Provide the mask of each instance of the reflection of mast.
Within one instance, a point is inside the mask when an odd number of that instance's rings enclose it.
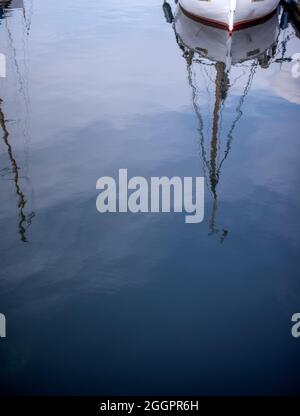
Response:
[[[5,117],[1,107],[2,101],[0,98],[0,126],[3,132],[3,139],[8,151],[8,155],[11,163],[13,175],[13,180],[15,185],[16,193],[18,197],[19,219],[18,228],[21,241],[27,242],[26,235],[25,236],[26,230],[25,225],[27,221],[24,213],[24,209],[26,204],[25,196],[21,190],[19,183],[19,169],[16,161],[13,154],[12,148],[10,144],[8,139],[9,137],[9,133],[7,128],[6,123]]]
[[[187,62],[188,78],[189,84],[192,90],[192,100],[195,113],[199,123],[198,131],[200,135],[201,154],[204,166],[204,173],[208,172],[206,179],[209,180],[209,186],[213,199],[212,211],[209,223],[211,234],[219,233],[216,227],[217,203],[217,187],[219,180],[220,167],[217,162],[218,158],[218,144],[219,122],[219,118],[221,107],[227,96],[229,84],[228,75],[225,64],[221,62],[216,63],[215,65],[217,73],[215,84],[215,102],[213,116],[212,137],[210,145],[210,160],[208,160],[205,148],[204,125],[203,118],[197,102],[197,88],[193,81],[192,64],[193,62],[194,52],[190,50],[191,51],[185,51],[184,56]],[[229,232],[223,228],[221,239],[222,243]]]
[[[217,162],[218,140],[219,118],[219,114],[221,106],[225,99],[227,95],[228,87],[228,79],[227,74],[225,71],[225,64],[219,61],[216,65],[216,69],[217,73],[216,78],[215,103],[213,115],[212,139],[211,142],[211,162],[210,175],[211,189],[215,198],[216,196],[216,187],[218,183],[219,179],[219,172],[217,168]]]
[[[225,71],[225,64],[219,61],[216,65],[216,70],[217,72],[215,84],[216,84],[215,97],[215,103],[213,115],[213,122],[212,133],[210,158],[210,186],[213,197],[213,205],[211,217],[210,222],[210,229],[212,234],[217,232],[216,227],[217,201],[217,187],[219,180],[219,170],[217,165],[218,147],[219,114],[222,102],[224,101],[227,95],[228,87],[228,77]]]
[[[176,15],[174,20],[169,6],[164,0],[164,10],[167,22],[172,23],[177,43],[183,54],[187,64],[188,81],[192,91],[192,102],[198,122],[199,141],[206,183],[212,196],[212,210],[209,225],[211,235],[221,232],[217,227],[217,219],[218,199],[217,188],[219,183],[222,166],[229,155],[234,137],[233,133],[243,115],[242,107],[249,92],[258,66],[262,68],[268,68],[272,62],[280,62],[274,58],[278,50],[278,38],[280,32],[276,34],[275,25],[278,21],[275,16],[267,27],[267,39],[262,41],[263,48],[254,48],[260,41],[262,30],[261,25],[256,34],[253,30],[245,31],[245,37],[236,36],[236,40],[246,42],[252,50],[242,53],[241,48],[236,48],[232,37],[227,38],[225,46],[225,36],[220,36],[221,32],[214,29],[208,29],[203,25],[198,26],[181,15],[180,11]],[[230,86],[229,77],[231,65],[241,64],[249,70],[247,81],[236,108],[236,114],[227,134],[224,152],[220,156],[222,125],[222,114]],[[199,102],[200,92],[197,85],[194,64],[200,63],[202,72],[207,72],[207,77],[215,84],[214,88],[215,94],[212,121],[211,137],[209,141],[209,151],[206,147],[207,141],[205,137],[204,120]],[[214,81],[205,69],[210,66],[215,68],[217,73]],[[221,242],[227,237],[229,231],[222,229]],[[268,42],[271,35],[273,42],[268,48]],[[250,65],[245,65],[245,61],[252,61]],[[245,72],[236,79],[232,85],[242,76]],[[223,44],[223,52],[219,43]],[[214,41],[216,47],[214,51]],[[210,106],[210,99],[208,105]]]
[[[28,241],[26,237],[26,225],[29,226],[35,214],[32,212],[26,216],[25,211],[26,200],[23,192],[22,192],[20,184],[19,167],[14,156],[12,147],[9,141],[9,133],[4,113],[2,109],[2,100],[0,97],[0,127],[3,133],[3,140],[7,148],[9,160],[10,160],[13,176],[13,181],[15,186],[15,190],[18,198],[19,220],[18,225],[18,231],[20,236],[20,240],[24,242]],[[29,104],[29,100],[27,97],[25,89],[25,84],[17,60],[16,49],[13,44],[13,39],[12,34],[9,28],[7,20],[5,20],[10,46],[13,52],[13,58],[19,82],[19,91],[24,97],[25,106],[27,111]],[[2,4],[0,2],[0,20],[5,17],[5,9],[14,4],[10,0]],[[22,1],[21,3],[24,17],[28,35],[29,33],[31,13],[30,12],[29,21],[26,21],[25,12],[25,8]],[[25,138],[28,132],[24,132]]]
[[[230,152],[233,139],[233,133],[237,125],[243,114],[242,109],[245,99],[251,87],[253,79],[258,64],[255,60],[250,69],[250,73],[245,87],[236,110],[237,115],[232,124],[227,137],[227,141],[224,156],[218,164],[219,140],[219,130],[221,108],[225,101],[228,94],[228,90],[230,85],[228,75],[228,70],[226,64],[222,62],[218,62],[212,65],[216,67],[215,90],[215,100],[213,113],[212,130],[212,134],[210,144],[210,157],[209,159],[205,148],[204,125],[203,118],[197,100],[198,91],[193,79],[193,72],[192,68],[194,59],[194,51],[184,46],[180,38],[176,33],[176,39],[179,46],[183,51],[183,56],[187,63],[188,79],[192,92],[192,100],[195,113],[199,123],[198,131],[200,135],[201,154],[204,166],[205,175],[213,198],[212,205],[212,209],[209,223],[210,235],[219,233],[216,223],[218,204],[217,188],[219,181],[221,169]],[[221,241],[223,243],[228,234],[228,230],[222,229]],[[200,62],[203,66],[205,62]]]

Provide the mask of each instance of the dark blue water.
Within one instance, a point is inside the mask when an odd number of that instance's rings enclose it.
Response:
[[[7,57],[7,78],[0,78],[0,196],[0,313],[6,314],[7,338],[0,338],[0,392],[11,394],[188,394],[192,395],[233,394],[296,394],[300,388],[300,341],[291,335],[291,316],[300,310],[300,219],[300,150],[299,133],[300,78],[293,78],[291,57],[300,50],[299,38],[292,22],[279,28],[280,14],[261,25],[233,36],[231,65],[223,59],[225,50],[224,33],[189,21],[184,15],[178,13],[175,25],[166,23],[160,0],[42,1],[26,0],[9,9],[0,6],[0,52]],[[185,225],[184,214],[99,214],[96,210],[96,180],[102,176],[117,176],[119,168],[127,168],[130,176],[206,176],[205,219],[201,224]]]

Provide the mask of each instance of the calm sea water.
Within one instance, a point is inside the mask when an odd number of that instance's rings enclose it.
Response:
[[[167,23],[160,0],[88,0],[41,1],[23,0],[0,6],[0,52],[7,56],[7,78],[0,78],[0,196],[0,312],[6,314],[7,338],[0,338],[0,392],[11,394],[299,394],[300,379],[299,366],[300,341],[291,336],[291,316],[300,309],[299,251],[300,245],[300,150],[299,133],[300,78],[293,78],[291,57],[300,50],[300,42],[293,24],[279,25],[281,16],[276,15],[262,25],[238,32],[232,39],[231,62],[226,55],[229,46],[226,33],[191,21],[170,3],[176,16],[175,24]],[[119,168],[127,168],[130,176],[206,176],[205,222],[195,225],[184,224],[184,214],[99,214],[96,210],[96,181],[101,176],[117,176]]]

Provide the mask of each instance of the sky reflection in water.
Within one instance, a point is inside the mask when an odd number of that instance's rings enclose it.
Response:
[[[0,225],[1,229],[0,310],[8,319],[8,337],[0,343],[1,391],[7,393],[150,394],[207,394],[296,393],[299,385],[298,356],[299,342],[291,337],[291,315],[299,310],[299,187],[299,129],[300,79],[292,78],[290,57],[300,50],[300,44],[293,25],[280,29],[278,14],[262,25],[236,33],[232,41],[232,65],[230,71],[226,57],[227,39],[224,32],[191,21],[181,13],[177,13],[174,25],[166,23],[160,1],[114,0],[102,2],[91,0],[84,8],[81,2],[66,0],[62,2],[25,0],[22,8],[3,9],[0,22],[1,52],[7,55],[7,79],[0,79],[0,131],[3,138],[0,144]],[[100,176],[116,176],[119,168],[128,168],[130,176],[206,176],[205,221],[199,225],[185,225],[184,214],[137,215],[127,214],[99,215],[95,209],[96,181]]]

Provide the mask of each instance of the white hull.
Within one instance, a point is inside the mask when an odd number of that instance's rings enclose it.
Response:
[[[269,15],[276,9],[280,1],[281,0],[179,0],[181,7],[189,14],[196,18],[199,18],[205,20],[209,23],[221,26],[231,31],[252,23]]]
[[[230,57],[230,64],[234,65],[245,61],[259,58],[276,43],[279,31],[279,24],[277,15],[275,15],[263,23],[252,27],[245,28],[235,32],[230,36],[223,30],[194,21],[189,18],[179,9],[175,19],[175,30],[177,35],[184,46],[198,53],[204,58],[217,62],[222,62],[228,66],[228,58]]]

